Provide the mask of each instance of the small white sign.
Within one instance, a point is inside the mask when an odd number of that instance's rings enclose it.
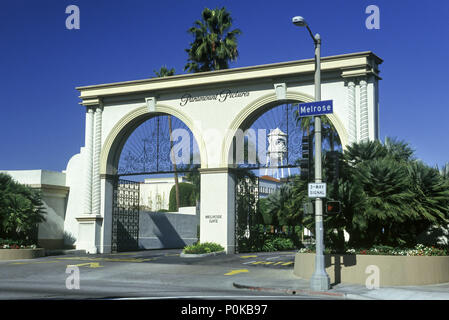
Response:
[[[326,183],[309,183],[308,186],[308,196],[311,198],[325,198],[326,196]]]

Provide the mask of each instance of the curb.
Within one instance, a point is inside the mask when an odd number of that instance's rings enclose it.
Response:
[[[335,292],[328,292],[314,291],[302,289],[290,289],[270,288],[253,286],[240,284],[234,282],[233,285],[235,288],[242,289],[247,289],[251,290],[258,291],[277,292],[290,294],[292,295],[299,294],[315,296],[322,296],[343,298],[347,298],[347,294],[343,293]]]
[[[180,257],[185,258],[199,258],[203,257],[212,256],[221,255],[226,253],[226,251],[222,251],[218,252],[214,252],[201,254],[187,254],[182,252],[180,253]]]
[[[45,252],[45,256],[54,256],[61,255],[78,254],[85,254],[86,252],[86,250],[68,249],[46,249]]]

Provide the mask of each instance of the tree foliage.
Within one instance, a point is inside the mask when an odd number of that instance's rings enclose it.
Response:
[[[30,243],[37,241],[37,225],[45,220],[45,213],[41,195],[38,191],[18,183],[12,179],[9,175],[0,173],[0,238],[18,240],[23,240]]]
[[[195,191],[195,186],[190,183],[180,182],[179,185],[179,193],[180,207],[192,206],[196,206]],[[175,184],[171,189],[169,197],[169,211],[173,212],[177,212],[176,197],[176,189]]]
[[[341,249],[345,246],[343,229],[350,234],[349,246],[369,247],[373,245],[406,246],[414,246],[418,235],[435,226],[446,226],[449,221],[449,179],[445,178],[444,172],[428,166],[414,158],[414,151],[406,142],[387,138],[384,143],[377,141],[370,141],[353,144],[334,161],[329,161],[328,152],[324,152],[323,176],[327,184],[328,199],[341,201],[342,207],[341,213],[324,216],[326,246]],[[276,215],[279,222],[286,221],[290,223],[303,225],[310,230],[314,230],[314,216],[303,214],[303,204],[307,198],[307,182],[296,176],[290,186],[271,195],[267,210]],[[285,196],[285,190],[289,190],[289,196]]]
[[[199,72],[226,69],[229,67],[229,61],[234,61],[238,57],[237,42],[237,38],[242,32],[238,29],[231,30],[233,20],[229,12],[224,7],[213,9],[206,8],[202,11],[201,20],[195,21],[194,25],[187,31],[195,38],[190,44],[190,48],[186,49],[188,56],[188,62],[184,69],[190,72]]]

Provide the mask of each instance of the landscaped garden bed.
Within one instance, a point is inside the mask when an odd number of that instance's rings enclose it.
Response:
[[[0,239],[0,260],[8,260],[29,259],[36,258],[45,256],[45,249],[41,248],[37,248],[36,245],[20,245],[15,242],[8,241]]]
[[[325,263],[326,271],[330,278],[330,283],[350,283],[366,285],[367,278],[372,274],[374,269],[378,268],[379,274],[379,286],[406,286],[445,283],[449,282],[449,257],[447,249],[441,248],[427,247],[419,243],[415,248],[407,249],[401,249],[384,246],[379,246],[368,249],[347,249],[345,253],[337,253],[330,250],[326,250],[325,255]],[[313,249],[301,249],[295,256],[294,274],[299,277],[306,279],[310,279],[314,271],[315,265],[315,254]]]
[[[185,247],[180,256],[182,257],[189,258],[202,257],[216,255],[225,253],[225,249],[220,245],[215,243],[207,242],[203,243],[199,243],[190,245]]]

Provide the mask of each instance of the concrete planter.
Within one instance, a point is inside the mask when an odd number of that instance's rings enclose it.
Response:
[[[331,284],[344,283],[360,284],[365,285],[368,277],[372,274],[372,270],[366,268],[369,266],[377,266],[379,269],[380,286],[406,286],[436,284],[449,282],[449,256],[396,256],[374,255],[341,255],[334,254],[330,255],[325,255],[325,261],[326,271],[330,278]],[[294,275],[309,280],[313,273],[315,266],[315,253],[297,253],[295,257],[294,271]]]
[[[45,249],[43,248],[37,248],[35,249],[0,249],[0,260],[10,260],[29,259],[44,257],[45,255]]]
[[[219,252],[215,252],[200,254],[188,254],[181,252],[180,257],[185,258],[199,258],[203,257],[219,255],[227,253],[225,251],[221,251]]]

